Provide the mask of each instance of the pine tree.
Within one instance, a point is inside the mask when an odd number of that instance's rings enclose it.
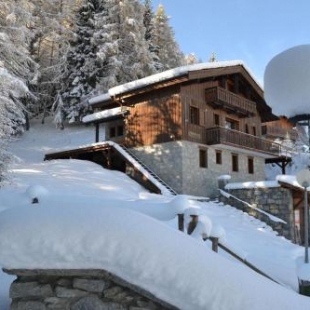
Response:
[[[27,2],[21,0],[17,6],[17,1],[0,1],[0,8],[1,12],[0,19],[0,53],[1,83],[1,89],[0,94],[2,98],[0,105],[2,105],[2,118],[5,115],[11,119],[1,124],[11,124],[11,131],[4,130],[10,134],[16,134],[23,131],[27,112],[31,110],[32,106],[35,102],[35,97],[28,89],[37,83],[37,78],[38,68],[36,64],[31,58],[28,51],[29,42],[31,37],[31,31],[25,25],[31,22]]]
[[[36,90],[39,100],[38,112],[47,111],[52,105],[59,89],[61,85],[61,79],[66,60],[65,56],[68,50],[70,40],[72,36],[72,29],[75,22],[73,13],[79,4],[80,0],[28,0],[28,4],[30,8],[31,22],[29,25],[32,35],[31,40],[29,43],[30,53],[32,57],[39,65],[40,74]]]
[[[148,45],[149,50],[151,54],[152,60],[156,71],[159,72],[163,71],[163,65],[160,61],[159,56],[158,58],[159,47],[155,45],[154,38],[154,14],[152,8],[152,4],[151,0],[145,0],[144,5],[144,19],[145,35],[145,39]]]
[[[98,92],[105,92],[111,87],[138,79],[152,74],[156,72],[148,46],[145,37],[145,28],[143,24],[144,12],[144,6],[137,0],[127,0],[121,1],[115,0],[107,1],[107,10],[108,14],[103,17],[98,24],[98,29],[95,36],[96,45],[98,46],[98,60],[100,64],[100,72],[99,76],[100,82],[98,86]]]
[[[191,54],[185,55],[184,60],[185,58],[185,64],[188,65],[195,64],[199,63],[199,61],[194,53],[189,53]]]
[[[119,44],[120,40],[120,36],[119,34],[120,30],[119,1],[114,0],[108,1],[105,0],[105,10],[100,14],[96,14],[96,30],[94,36],[94,42],[98,49],[97,54],[97,64],[99,69],[98,74],[98,82],[96,90],[99,93],[103,93],[107,92],[109,88],[113,87],[123,82],[122,71],[122,67],[121,52]]]
[[[184,57],[175,39],[173,30],[169,24],[169,19],[166,13],[163,5],[159,5],[155,16],[154,27],[154,32],[153,34],[154,38],[154,42],[158,49],[156,52],[158,57],[160,61],[163,65],[163,71],[168,69],[177,67],[185,64]]]
[[[104,8],[103,7],[100,0],[86,0],[79,9],[77,15],[77,23],[75,33],[75,39],[71,41],[71,48],[67,55],[67,63],[65,79],[65,87],[59,96],[63,97],[62,115],[72,122],[79,120],[79,117],[84,114],[87,107],[87,101],[94,93],[97,82],[98,67],[96,63],[97,52],[97,48],[94,43],[95,21],[96,14],[101,14]],[[57,113],[57,122],[59,122],[59,113]],[[56,100],[56,102],[62,102],[62,100]],[[60,110],[56,106],[55,110]]]
[[[136,80],[155,73],[155,69],[152,62],[152,59],[149,52],[148,45],[145,40],[145,28],[143,24],[143,7],[138,0],[123,0],[120,4],[120,47],[122,59],[122,64],[123,78],[125,82]]]

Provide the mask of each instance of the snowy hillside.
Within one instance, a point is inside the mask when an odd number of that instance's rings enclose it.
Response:
[[[0,189],[0,265],[7,268],[104,268],[129,281],[150,291],[160,298],[182,309],[289,309],[310,309],[310,299],[297,294],[298,286],[298,267],[303,260],[304,249],[278,236],[265,224],[236,209],[213,202],[199,202],[184,196],[166,197],[149,193],[139,185],[120,172],[108,171],[93,163],[70,160],[42,162],[45,153],[57,148],[93,143],[94,132],[92,128],[69,127],[61,132],[50,125],[41,125],[38,120],[25,135],[11,144],[11,149],[18,161],[11,166],[10,181]],[[224,243],[248,261],[254,264],[283,285],[279,285],[255,273],[234,260],[225,253],[216,254],[210,250],[210,242],[202,242],[201,233],[219,235]],[[193,237],[177,231],[176,214],[183,210],[186,214],[193,213],[200,214],[201,225]],[[9,306],[8,290],[12,278],[0,272],[0,310],[7,310]],[[38,199],[38,204],[32,204],[34,198]],[[107,256],[106,248],[110,249]]]

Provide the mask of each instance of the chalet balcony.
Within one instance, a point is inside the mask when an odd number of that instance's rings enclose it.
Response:
[[[263,126],[262,127],[262,133],[263,135],[275,138],[287,139],[288,138],[294,141],[296,141],[298,137],[298,134],[296,130],[294,129],[287,129],[279,127],[265,125]]]
[[[269,140],[234,130],[224,128],[220,127],[214,127],[206,130],[206,144],[211,145],[221,144],[241,148],[251,150],[257,152],[261,152],[269,154],[275,156],[281,156],[283,152],[288,150],[284,149],[282,145],[273,142]]]
[[[256,103],[243,97],[238,95],[223,88],[219,87],[213,87],[205,90],[205,95],[206,103],[213,107],[215,109],[221,109],[231,114],[235,114],[239,117],[253,117],[256,113]]]

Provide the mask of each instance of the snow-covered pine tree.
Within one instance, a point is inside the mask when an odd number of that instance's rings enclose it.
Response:
[[[94,36],[94,43],[97,47],[97,64],[99,69],[98,74],[98,83],[96,89],[97,93],[103,93],[107,92],[109,88],[113,87],[123,82],[121,52],[119,45],[120,39],[120,24],[119,1],[111,0],[110,1],[104,0],[104,9],[102,12],[95,15],[95,24],[96,28]]]
[[[152,74],[156,72],[148,46],[148,44],[145,39],[145,28],[143,23],[144,17],[144,6],[137,0],[125,0],[121,1],[115,0],[106,1],[108,14],[97,20],[97,31],[95,37],[96,44],[98,47],[98,60],[101,66],[100,73],[100,82],[98,86],[98,92],[105,92],[111,87],[138,79]]]
[[[163,66],[158,56],[159,47],[155,45],[153,33],[154,33],[154,14],[152,8],[152,1],[150,0],[145,0],[144,5],[144,19],[145,35],[145,39],[148,45],[154,65],[155,68],[157,72],[159,72],[163,71]]]
[[[0,183],[3,179],[11,156],[7,151],[7,143],[10,137],[23,131],[26,118],[25,115],[26,107],[23,101],[30,95],[26,83],[30,83],[35,74],[35,64],[32,62],[27,53],[27,42],[29,35],[28,29],[22,26],[27,14],[24,6],[26,1],[21,1],[17,7],[16,1],[0,1],[0,81],[1,79],[0,88]]]
[[[177,67],[185,64],[184,56],[179,47],[175,39],[173,30],[169,24],[169,19],[166,13],[163,5],[159,5],[157,11],[155,15],[154,27],[153,38],[154,36],[153,43],[158,47],[157,54],[160,60],[163,65],[163,71],[168,69]]]
[[[156,72],[152,62],[152,58],[149,51],[147,42],[145,40],[145,28],[143,23],[144,15],[144,6],[137,0],[125,0],[119,1],[120,11],[120,34],[119,43],[122,59],[122,70],[124,83],[134,80],[139,79],[152,74]]]
[[[199,63],[201,61],[199,61],[194,53],[191,53],[187,55],[186,54],[184,58],[185,62],[186,65],[190,65]]]
[[[67,52],[72,34],[72,28],[75,23],[73,13],[79,4],[80,0],[27,0],[30,8],[31,22],[29,25],[32,35],[30,43],[30,51],[32,58],[40,65],[40,77],[38,81],[38,85],[36,90],[39,100],[38,112],[45,111],[52,106],[54,99],[61,84],[61,79],[66,60],[65,56]]]
[[[87,100],[94,95],[94,91],[97,83],[98,65],[96,60],[97,56],[97,47],[94,41],[95,25],[96,14],[101,14],[106,11],[101,0],[84,0],[77,13],[75,34],[75,38],[71,42],[71,47],[67,55],[67,60],[66,73],[64,76],[64,84],[65,86],[58,96],[62,96],[62,100],[56,100],[56,102],[63,102],[62,115],[67,118],[70,122],[79,121],[80,116],[84,114],[87,109]],[[57,121],[59,124],[59,113],[57,113]],[[55,110],[59,110],[56,106]]]
[[[2,99],[0,103],[1,107],[1,117],[2,137],[11,135],[23,132],[27,113],[31,110],[32,106],[35,101],[35,97],[29,90],[28,86],[36,85],[38,68],[35,62],[31,59],[28,49],[31,33],[30,29],[26,27],[31,21],[29,10],[28,1],[0,1],[0,58],[1,80],[1,86],[0,95]]]

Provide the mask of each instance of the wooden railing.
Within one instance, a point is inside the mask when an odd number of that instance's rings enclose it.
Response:
[[[248,267],[261,275],[278,284],[279,284],[283,285],[261,270],[253,264],[248,261],[247,260],[236,253],[231,249],[220,242],[219,238],[212,237],[208,237],[204,238],[203,236],[203,241],[211,240],[212,244],[212,250],[217,253],[218,253],[218,249],[219,247],[234,258],[241,262]],[[179,230],[188,234],[191,235],[195,229],[199,221],[199,216],[195,214],[191,215],[190,214],[191,220],[186,228],[184,226],[184,214],[178,214],[178,226]]]
[[[206,103],[209,104],[215,108],[221,108],[225,110],[229,110],[231,113],[235,113],[241,116],[245,117],[254,116],[256,113],[256,103],[241,96],[231,92],[223,88],[219,87],[213,87],[205,90],[205,95]]]
[[[267,135],[284,139],[284,138],[288,138],[294,141],[297,140],[298,136],[298,134],[296,130],[292,129],[287,129],[279,127],[265,125],[263,126],[262,127],[262,133],[263,135]]]
[[[272,141],[255,136],[238,131],[224,128],[222,127],[214,127],[206,130],[206,144],[210,145],[221,144],[235,146],[239,147],[258,151],[276,155],[280,155],[282,151],[284,151],[283,147],[280,144],[272,142]]]

